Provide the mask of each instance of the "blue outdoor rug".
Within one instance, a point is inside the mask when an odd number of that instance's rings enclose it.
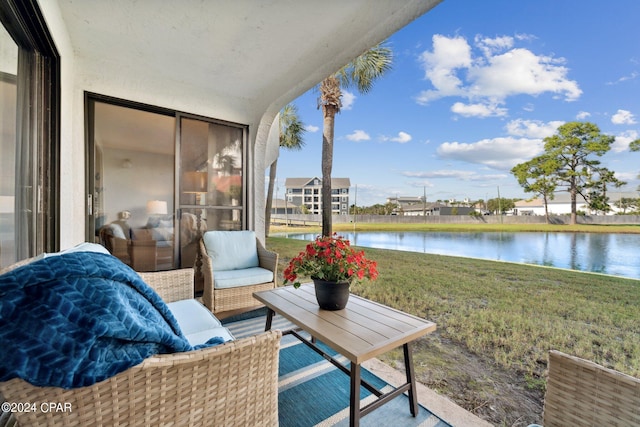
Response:
[[[281,427],[330,426],[349,426],[349,405],[350,381],[348,376],[291,335],[287,335],[282,338],[280,354],[279,375],[279,422]],[[421,405],[417,418],[410,415],[408,396],[402,395],[360,419],[361,426],[395,426],[450,427]],[[234,318],[223,322],[237,339],[264,331],[265,319],[265,310],[247,315],[243,318]],[[394,388],[363,368],[361,377],[384,392],[388,392]],[[272,329],[290,330],[293,325],[281,316],[274,316]],[[369,391],[361,386],[361,407],[376,399]],[[347,367],[349,362],[342,356],[323,345],[324,350]]]

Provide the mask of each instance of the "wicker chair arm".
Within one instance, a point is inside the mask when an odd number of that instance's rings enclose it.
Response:
[[[203,304],[213,312],[214,308],[214,284],[212,260],[208,255],[202,238],[199,243],[199,247],[201,255],[202,263],[201,269],[204,280],[202,300]]]
[[[194,272],[192,268],[155,272],[138,273],[146,283],[150,285],[160,296],[167,303],[181,300],[194,298]]]
[[[14,414],[20,425],[56,426],[111,425],[175,425],[206,426],[213,425],[236,426],[256,425],[278,426],[278,363],[281,332],[273,330],[210,348],[189,352],[155,356],[109,379],[91,386],[68,390],[52,387],[36,387],[22,380],[14,379],[0,384],[0,392],[8,402],[59,402],[67,405],[59,411],[48,411],[22,412]]]
[[[270,270],[274,273],[274,281],[276,287],[278,259],[279,255],[275,252],[267,250],[261,242],[257,239],[257,248],[260,267]]]

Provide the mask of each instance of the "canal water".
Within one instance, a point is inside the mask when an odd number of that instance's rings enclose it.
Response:
[[[341,232],[339,234],[350,240],[353,245],[367,247],[496,260],[542,265],[583,271],[587,271],[640,279],[640,234],[588,233],[494,232],[359,232],[355,233]],[[318,235],[310,233],[286,233],[285,237],[311,241]]]

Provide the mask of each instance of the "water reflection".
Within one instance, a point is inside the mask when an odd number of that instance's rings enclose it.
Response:
[[[452,232],[361,232],[357,233],[339,233],[358,246],[427,253],[526,263],[602,273],[640,279],[640,258],[637,254],[640,243],[640,234],[566,233]],[[313,240],[317,235],[313,233],[288,233],[287,237],[305,240]]]

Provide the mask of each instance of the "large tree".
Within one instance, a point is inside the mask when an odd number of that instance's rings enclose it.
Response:
[[[586,183],[588,208],[593,211],[606,213],[612,210],[607,192],[609,187],[612,186],[618,188],[627,183],[619,180],[615,177],[614,173],[606,168],[598,168],[592,172],[592,174]]]
[[[600,157],[610,150],[615,137],[602,134],[596,125],[588,122],[569,122],[559,127],[556,134],[544,139],[544,153],[530,161],[539,166],[555,183],[557,187],[562,187],[570,193],[571,207],[571,224],[575,224],[577,215],[576,204],[578,193],[587,201],[595,196],[594,191],[599,191],[594,179],[594,173],[598,172],[599,177],[611,177],[607,174],[599,174],[599,171],[607,170],[600,167],[600,162],[592,157],[596,156]],[[532,174],[531,178],[536,178]]]
[[[323,117],[322,171],[322,236],[330,236],[332,232],[331,176],[332,172],[334,136],[335,116],[342,107],[341,98],[343,89],[355,88],[361,93],[366,93],[371,90],[375,81],[391,68],[392,56],[392,50],[383,44],[379,44],[370,49],[336,72],[322,81],[319,88],[320,94],[319,105],[322,109]]]
[[[640,139],[638,139],[633,141],[632,141],[629,146],[630,150],[633,151],[640,151]],[[638,186],[637,191],[639,191],[640,193],[640,186]],[[640,178],[640,174],[639,173],[638,178]]]
[[[300,150],[304,144],[303,136],[306,131],[303,124],[298,115],[297,108],[294,104],[289,104],[284,107],[279,116],[279,147],[291,150]],[[265,213],[265,219],[266,235],[269,236],[270,220],[274,189],[275,185],[277,166],[277,157],[270,167],[270,171]],[[286,208],[286,196],[285,198],[285,210]]]
[[[541,196],[544,202],[546,223],[549,223],[548,201],[554,199],[554,194],[556,187],[556,183],[555,178],[552,173],[556,163],[544,156],[539,156],[526,162],[516,165],[511,171],[515,176],[525,192],[529,192],[534,193],[534,196]]]

